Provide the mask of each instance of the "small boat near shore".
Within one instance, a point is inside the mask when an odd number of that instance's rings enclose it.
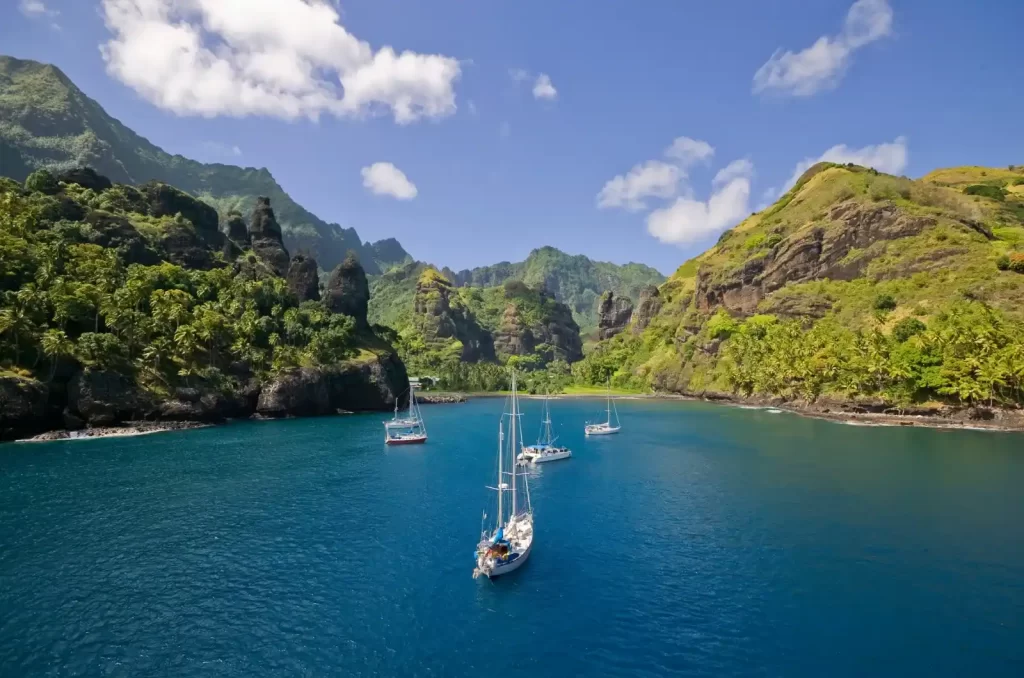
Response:
[[[621,429],[621,423],[618,417],[617,410],[612,402],[609,383],[607,398],[606,414],[606,418],[604,422],[585,425],[585,435],[589,436],[617,434]],[[613,410],[615,414],[615,426],[612,425],[612,414]]]
[[[415,397],[415,388],[410,386],[409,395],[409,407],[404,416],[400,416],[396,398],[395,413],[393,419],[384,423],[385,429],[385,443],[389,445],[408,445],[425,443],[427,439],[427,431]]]
[[[542,422],[541,431],[538,441],[535,445],[523,447],[517,458],[519,465],[538,464],[567,459],[572,456],[571,450],[563,446],[558,446],[554,444],[557,438],[552,437],[549,398],[545,396],[544,405],[544,418]]]

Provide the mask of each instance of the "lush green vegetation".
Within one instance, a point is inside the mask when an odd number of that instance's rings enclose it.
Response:
[[[194,224],[180,214],[156,218],[146,211],[135,188],[119,185],[99,193],[74,185],[57,185],[45,171],[29,176],[26,189],[9,179],[0,179],[0,368],[50,381],[62,369],[72,365],[111,370],[127,375],[155,393],[199,380],[209,384],[231,386],[239,375],[263,375],[296,366],[328,365],[357,356],[362,348],[382,343],[376,337],[358,329],[352,317],[332,313],[318,302],[298,303],[284,279],[273,274],[250,251],[242,254],[241,266],[227,266],[220,251],[209,252],[209,270],[192,270],[172,263],[167,259],[165,234],[175,229],[196,230]]]
[[[610,379],[618,387],[676,392],[728,392],[813,400],[824,395],[846,399],[871,398],[899,407],[925,402],[1012,405],[1024,402],[1024,279],[1015,273],[1024,271],[1024,194],[1012,190],[1024,176],[1022,169],[956,168],[934,172],[919,182],[859,168],[822,163],[808,171],[778,203],[725,233],[715,247],[685,264],[661,287],[662,309],[642,334],[624,333],[597,345],[572,371],[577,383],[600,386]],[[784,253],[816,238],[823,243],[816,267],[780,271],[786,282],[776,287],[742,276],[761,258],[771,267]],[[871,240],[859,241],[865,223],[874,223]],[[717,296],[716,289],[730,290],[731,297]]]
[[[520,281],[532,287],[547,289],[558,300],[569,306],[584,337],[594,333],[598,325],[597,305],[602,294],[610,290],[618,297],[630,297],[635,304],[641,289],[648,285],[659,285],[666,279],[658,271],[646,265],[634,263],[622,265],[594,261],[583,255],[569,255],[553,247],[542,247],[532,251],[525,261],[516,263],[503,262],[490,266],[448,274],[457,285],[480,287],[497,287],[511,280]]]
[[[383,241],[367,247],[354,229],[326,223],[296,203],[265,168],[240,167],[217,163],[205,164],[165,152],[108,115],[98,103],[84,94],[57,67],[0,55],[0,156],[3,160],[0,172],[22,182],[32,170],[45,167],[55,171],[87,165],[119,183],[136,184],[154,180],[173,185],[212,204],[224,218],[232,209],[249,214],[258,195],[270,197],[290,252],[312,254],[327,271],[342,261],[349,250],[355,251],[367,273],[377,273],[409,258],[396,241]],[[44,135],[29,130],[46,130]]]

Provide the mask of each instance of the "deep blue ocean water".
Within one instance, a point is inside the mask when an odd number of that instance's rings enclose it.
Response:
[[[575,452],[572,460],[544,465],[531,480],[537,535],[531,559],[519,572],[493,582],[472,579],[473,554],[493,472],[500,399],[479,399],[462,405],[423,406],[431,437],[427,445],[385,449],[380,414],[261,422],[130,438],[0,446],[0,676],[662,676],[1024,676],[1024,435],[850,426],[780,414],[695,403],[619,401],[623,434],[584,440],[582,423],[601,414],[599,401],[556,401],[551,408],[557,434]],[[540,402],[523,400],[530,438],[539,422]]]

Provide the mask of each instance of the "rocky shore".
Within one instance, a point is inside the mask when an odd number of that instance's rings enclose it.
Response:
[[[21,440],[23,442],[38,442],[116,437],[128,437],[170,431],[203,428],[210,425],[197,422],[125,422],[124,426],[90,428],[72,431],[67,430],[51,431]]]
[[[467,401],[466,395],[458,393],[420,393],[416,398],[418,404],[444,404],[463,403]]]

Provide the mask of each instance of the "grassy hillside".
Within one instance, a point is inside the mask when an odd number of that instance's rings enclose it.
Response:
[[[546,289],[554,294],[555,298],[569,306],[584,335],[593,334],[598,324],[597,306],[602,293],[610,290],[617,296],[629,297],[635,303],[642,288],[651,284],[661,284],[665,279],[661,273],[646,265],[634,263],[623,265],[594,261],[583,255],[569,255],[553,247],[543,247],[532,251],[525,261],[516,263],[506,262],[456,273],[446,272],[458,286],[495,287],[511,280],[521,281],[532,287]]]
[[[681,266],[661,288],[662,309],[641,334],[625,333],[603,343],[576,369],[579,380],[599,384],[611,374],[617,384],[679,392],[723,391],[812,399],[822,396],[869,397],[901,405],[932,400],[976,403],[1021,401],[1024,380],[1024,192],[1024,168],[994,169],[967,167],[936,171],[917,181],[857,167],[822,163],[810,169],[779,202],[723,234],[716,246]]]
[[[326,271],[341,262],[349,250],[355,251],[367,272],[373,275],[409,257],[395,242],[363,243],[354,229],[326,223],[292,200],[266,169],[245,168],[221,164],[205,164],[163,151],[106,113],[101,106],[78,89],[57,67],[0,55],[0,174],[21,182],[37,167],[58,170],[87,165],[116,182],[136,185],[152,180],[168,183],[201,198],[216,207],[222,218],[233,208],[247,215],[253,208],[257,195],[270,197],[283,229],[286,245],[291,252],[312,254]]]

